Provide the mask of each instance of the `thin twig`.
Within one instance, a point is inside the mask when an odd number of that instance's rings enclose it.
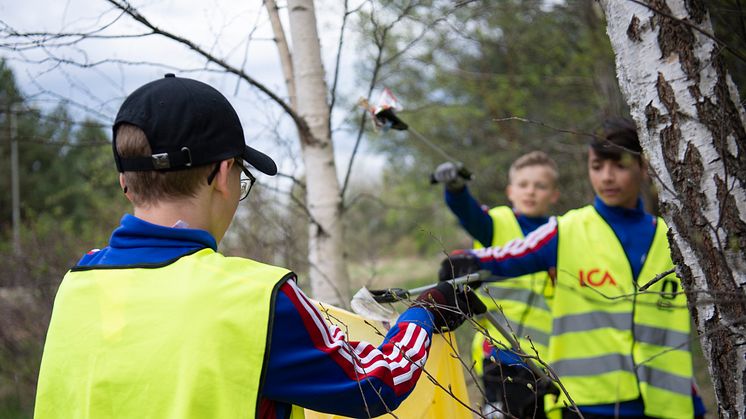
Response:
[[[640,287],[639,286],[639,291],[642,292],[646,291],[649,287],[653,285],[669,275],[673,273],[675,273],[675,267],[656,275],[653,279],[652,279]]]
[[[147,27],[154,33],[163,36],[179,43],[194,51],[209,61],[214,63],[225,69],[228,73],[233,73],[261,91],[276,103],[292,118],[301,134],[300,139],[309,143],[313,143],[317,141],[312,134],[308,125],[305,120],[291,108],[292,107],[270,89],[247,74],[242,70],[231,65],[224,60],[216,57],[203,49],[190,40],[174,34],[158,27],[153,24],[146,18],[142,15],[126,0],[107,0],[108,2],[124,12],[136,21]]]

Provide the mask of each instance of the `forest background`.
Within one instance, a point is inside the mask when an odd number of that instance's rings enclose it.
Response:
[[[607,116],[627,115],[617,83],[613,57],[601,11],[593,1],[532,1],[504,0],[489,2],[464,2],[459,8],[439,1],[415,2],[386,1],[341,12],[349,17],[346,42],[354,46],[354,86],[373,86],[375,93],[388,86],[405,106],[399,116],[477,175],[470,185],[475,196],[488,207],[506,203],[504,192],[510,162],[521,154],[537,149],[547,151],[559,164],[562,195],[554,210],[558,214],[593,201],[593,193],[586,179],[585,153],[588,140]],[[16,81],[17,68],[35,64],[24,57],[17,44],[0,40],[0,231],[0,254],[6,267],[0,277],[0,418],[30,417],[41,351],[54,295],[63,274],[85,251],[106,245],[110,232],[129,208],[118,187],[110,149],[110,124],[113,116],[81,107],[68,98],[39,94],[29,95]],[[470,242],[444,204],[441,186],[429,186],[429,174],[444,158],[405,132],[375,131],[361,119],[356,99],[367,92],[348,87],[339,96],[335,142],[355,143],[360,125],[366,127],[360,138],[368,152],[384,158],[363,173],[354,173],[348,185],[346,176],[349,160],[336,162],[346,191],[345,242],[352,286],[411,286],[433,281],[444,251],[469,246]],[[261,179],[237,217],[226,240],[221,245],[221,251],[289,267],[299,274],[302,286],[308,268],[307,221],[302,190],[304,177],[301,162],[292,162],[293,146],[276,115],[269,115],[264,125],[277,148],[285,150],[281,168],[290,175],[280,181]],[[746,53],[746,17],[739,0],[718,0],[707,3],[717,36],[737,50]],[[17,139],[20,177],[20,250],[12,245],[11,138]],[[746,63],[727,55],[731,75],[745,97]],[[696,369],[710,411],[715,411],[710,381],[701,358]],[[655,190],[647,191],[646,206],[656,212]],[[12,22],[2,22],[5,41]],[[327,79],[338,74],[327,65]],[[379,23],[389,17],[390,31]],[[112,99],[115,110],[123,98]],[[61,72],[66,63],[57,63]]]

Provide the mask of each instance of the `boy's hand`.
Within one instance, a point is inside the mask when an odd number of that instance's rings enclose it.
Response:
[[[481,268],[478,257],[472,253],[467,251],[455,251],[442,261],[438,274],[439,281],[446,281],[472,273],[478,272]]]
[[[436,168],[431,177],[438,183],[444,183],[446,187],[449,191],[458,192],[464,188],[466,180],[461,174],[463,169],[463,165],[448,161],[441,164]]]
[[[434,333],[440,333],[454,330],[459,326],[468,318],[486,312],[486,307],[478,297],[467,287],[454,288],[450,283],[444,282],[440,282],[437,286],[428,290],[422,294],[415,300],[415,304],[424,307],[432,314],[434,322]]]

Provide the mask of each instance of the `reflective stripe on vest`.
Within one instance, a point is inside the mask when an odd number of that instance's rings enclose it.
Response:
[[[666,233],[667,228],[662,219],[658,219],[655,235],[638,278],[634,278],[622,247],[613,231],[592,206],[568,212],[559,219],[557,278],[555,297],[552,305],[553,329],[549,351],[550,362],[577,405],[606,404],[643,398],[646,415],[665,418],[693,417],[691,356],[688,347],[690,336],[690,319],[684,295],[674,292],[682,289],[679,280],[673,273],[643,293],[637,293],[633,281],[642,284],[672,268]]]
[[[291,272],[287,270],[240,258],[226,257],[209,249],[204,249],[164,266],[115,268],[99,267],[71,270],[64,278],[57,294],[42,360],[36,403],[35,418],[252,418],[258,416],[257,398],[266,357],[271,312],[277,288]]]
[[[551,331],[551,320],[550,305],[552,288],[548,273],[537,273],[483,286],[478,294],[489,310],[498,312],[498,318],[504,320],[503,325],[515,335],[523,351],[529,354],[534,355],[533,346],[542,357],[546,353]],[[502,246],[511,241],[524,236],[512,209],[506,206],[492,208],[489,212],[493,222],[493,231],[492,246]],[[480,319],[480,324],[486,328],[499,349],[510,349],[510,343],[488,322]],[[483,347],[484,337],[481,333],[477,333],[472,344],[472,355],[475,360],[483,358]],[[481,374],[482,362],[477,362],[476,372]],[[475,248],[482,248],[481,244],[475,240]]]

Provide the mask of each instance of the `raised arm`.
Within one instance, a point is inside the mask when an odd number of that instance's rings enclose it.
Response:
[[[488,247],[492,245],[493,234],[494,230],[493,221],[491,217],[488,213],[488,209],[479,204],[476,200],[470,193],[468,187],[464,186],[463,188],[457,191],[452,191],[445,187],[445,201],[449,208],[458,219],[463,228],[476,240],[480,242],[484,247]]]

